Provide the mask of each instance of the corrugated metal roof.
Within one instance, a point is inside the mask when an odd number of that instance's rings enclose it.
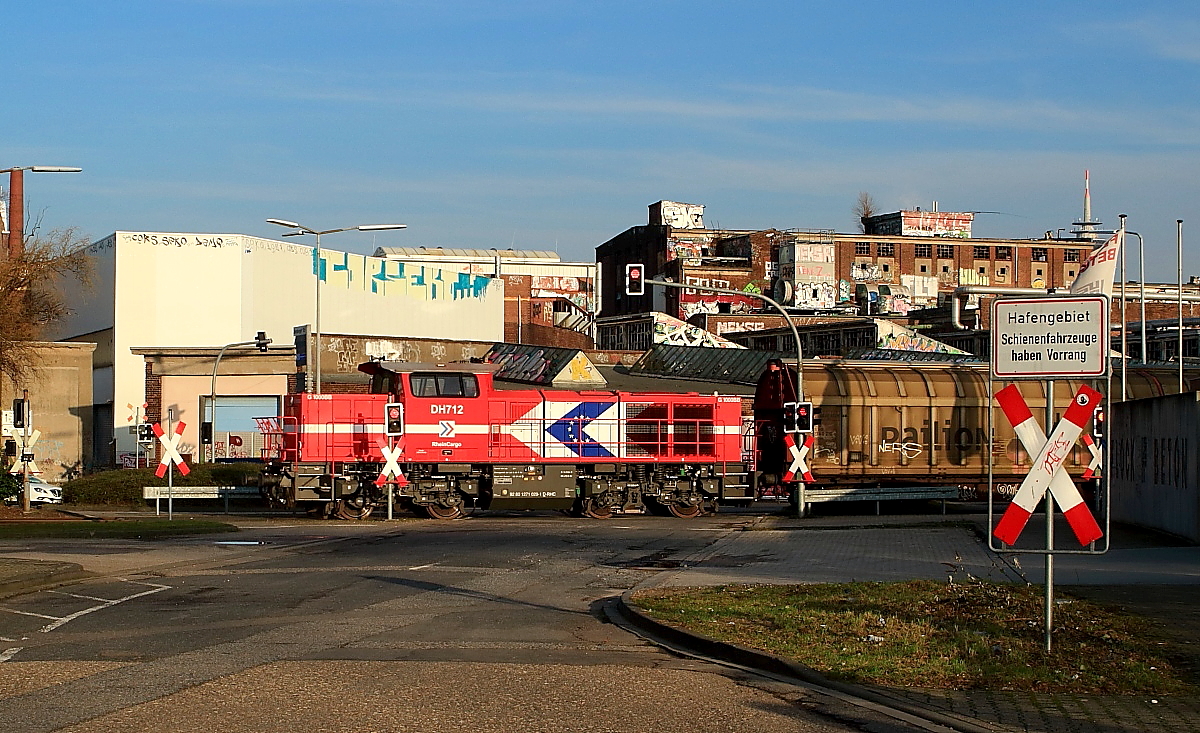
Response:
[[[704,380],[729,383],[756,384],[768,361],[772,359],[794,360],[795,355],[777,352],[678,346],[656,344],[641,357],[629,370],[631,374],[675,379]]]

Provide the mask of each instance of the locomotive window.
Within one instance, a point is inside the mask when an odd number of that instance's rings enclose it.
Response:
[[[437,397],[437,391],[435,377],[432,375],[421,375],[413,374],[410,378],[411,389],[413,396],[422,397]]]
[[[413,395],[419,397],[465,397],[470,398],[477,397],[479,393],[477,378],[473,374],[453,373],[413,373],[410,378],[410,383]]]
[[[370,389],[372,394],[403,394],[402,382],[395,373],[387,372],[378,372],[372,375],[371,385]]]

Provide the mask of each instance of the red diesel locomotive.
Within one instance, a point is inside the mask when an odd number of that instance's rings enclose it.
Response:
[[[742,440],[742,400],[739,396],[607,391],[497,390],[493,383],[494,365],[469,363],[435,364],[368,362],[358,368],[372,377],[370,394],[287,394],[282,417],[259,420],[266,442],[260,487],[267,500],[282,506],[306,505],[344,519],[363,519],[392,499],[400,506],[432,518],[454,520],[472,508],[569,509],[582,516],[607,519],[615,512],[649,511],[687,518],[714,511],[719,502],[748,503],[753,497],[752,468]]]

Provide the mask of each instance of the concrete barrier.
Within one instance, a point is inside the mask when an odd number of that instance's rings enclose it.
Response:
[[[1108,424],[1105,448],[1111,452],[1111,514],[1113,520],[1170,533],[1200,543],[1200,454],[1200,393],[1193,392],[1115,403]]]

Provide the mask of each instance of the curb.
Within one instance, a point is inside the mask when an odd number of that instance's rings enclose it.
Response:
[[[21,569],[14,573],[6,573],[6,577],[0,581],[0,599],[44,589],[90,577],[95,574],[84,570],[78,563],[62,562],[50,562],[9,558],[0,558],[10,569],[15,565],[27,565],[27,569]]]
[[[830,680],[815,670],[788,659],[739,645],[721,641],[660,622],[641,611],[632,601],[631,596],[638,589],[629,589],[605,607],[610,621],[620,626],[631,626],[641,631],[652,642],[672,650],[714,659],[774,676],[816,687],[901,712],[918,719],[964,733],[996,733],[998,729],[978,720],[960,717],[916,706],[909,702],[866,687]]]

